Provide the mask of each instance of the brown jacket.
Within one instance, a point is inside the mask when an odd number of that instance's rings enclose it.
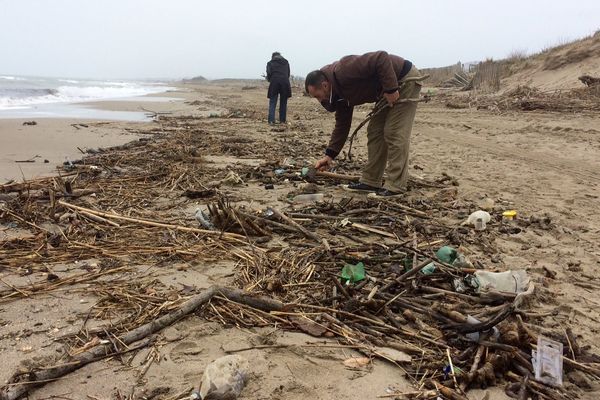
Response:
[[[385,91],[391,93],[398,89],[398,81],[405,76],[413,65],[399,56],[391,55],[384,51],[378,51],[359,55],[351,55],[344,57],[338,61],[321,68],[332,86],[332,105],[322,104],[327,110],[336,112],[335,118],[336,122],[326,153],[330,157],[335,158],[341,150],[349,134],[354,106],[378,101]]]

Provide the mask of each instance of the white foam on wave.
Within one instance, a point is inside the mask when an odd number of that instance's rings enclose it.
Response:
[[[38,94],[31,96],[0,96],[0,109],[8,109],[21,108],[38,104],[59,103],[72,103],[128,97],[136,97],[154,93],[164,92],[173,88],[162,86],[145,86],[134,83],[122,82],[105,82],[95,81],[93,86],[86,86],[64,85],[48,91],[44,94]]]
[[[69,79],[58,79],[58,81],[66,83],[76,84],[80,82],[81,81]]]
[[[14,81],[24,81],[25,79],[26,78],[11,76],[0,76],[0,79]]]

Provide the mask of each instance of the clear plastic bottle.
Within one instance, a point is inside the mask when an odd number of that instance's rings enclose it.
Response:
[[[304,194],[298,195],[293,198],[293,202],[298,203],[306,203],[319,202],[323,201],[324,197],[325,196],[321,193],[316,193],[312,194]]]

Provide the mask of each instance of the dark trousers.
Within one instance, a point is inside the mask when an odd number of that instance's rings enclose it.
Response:
[[[280,98],[279,113],[279,123],[286,123],[287,106],[287,102],[288,98],[285,96],[276,94],[272,96],[269,100],[269,104],[268,121],[270,123],[275,123],[275,111],[278,97]]]

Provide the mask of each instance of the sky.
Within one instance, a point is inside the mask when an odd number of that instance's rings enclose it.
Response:
[[[521,0],[517,1],[447,0],[398,1],[384,0],[301,0],[258,1],[248,0],[100,0],[0,0],[0,74],[59,77],[140,79],[145,78],[180,78],[200,75],[210,78],[260,78],[273,51],[280,51],[290,62],[292,74],[302,76],[345,55],[384,50],[411,60],[418,67],[424,68],[503,57],[514,51],[535,52],[558,43],[592,34],[600,28],[600,0]]]

